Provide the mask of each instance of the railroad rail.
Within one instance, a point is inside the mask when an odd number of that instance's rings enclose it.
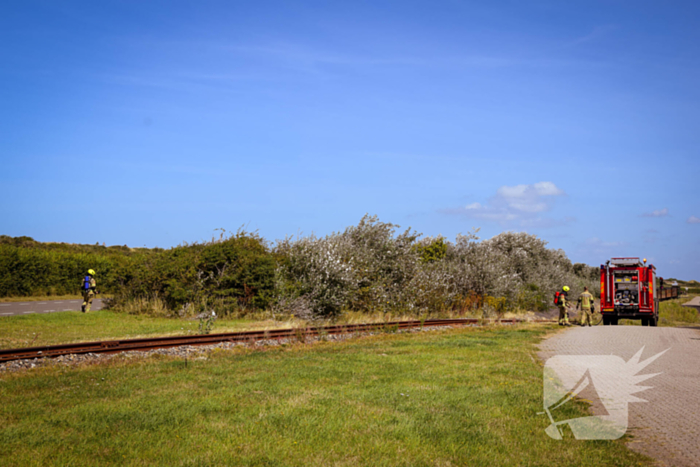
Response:
[[[53,357],[64,355],[94,353],[114,353],[126,351],[141,351],[182,346],[210,345],[220,343],[253,343],[260,340],[294,338],[301,339],[322,335],[341,334],[378,331],[385,329],[408,329],[426,326],[445,326],[495,323],[493,322],[512,324],[524,322],[551,322],[551,320],[536,320],[510,319],[490,320],[470,318],[460,319],[440,319],[382,322],[378,323],[354,324],[285,329],[262,330],[227,333],[162,337],[78,343],[0,350],[0,363],[16,360]]]

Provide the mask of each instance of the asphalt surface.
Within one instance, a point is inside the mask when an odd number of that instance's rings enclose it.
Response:
[[[632,449],[654,458],[660,466],[700,466],[700,328],[645,327],[639,326],[597,326],[584,328],[575,327],[546,339],[540,346],[541,351],[539,355],[544,361],[556,355],[616,355],[627,361],[644,346],[641,359],[645,360],[665,350],[670,349],[638,374],[661,373],[640,384],[650,388],[634,395],[648,402],[629,402],[629,427],[627,433],[633,436],[628,446]],[[594,415],[606,415],[593,406],[592,411]]]
[[[68,311],[81,311],[82,300],[62,300],[60,301],[45,301],[4,303],[0,303],[0,317],[9,316],[50,313]],[[102,299],[94,299],[90,310],[98,310],[102,308]]]

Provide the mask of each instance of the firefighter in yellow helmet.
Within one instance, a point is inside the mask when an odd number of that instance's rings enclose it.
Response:
[[[93,269],[89,269],[86,276],[84,277],[81,289],[84,300],[82,305],[81,312],[89,312],[94,297],[97,293],[96,289],[95,272]]]
[[[567,286],[563,286],[561,291],[556,296],[556,304],[559,310],[559,318],[558,322],[560,326],[569,326],[568,312],[567,307],[569,306],[568,299],[568,291],[571,289]]]
[[[576,308],[578,309],[580,306],[581,312],[581,326],[591,326],[591,311],[594,306],[594,299],[593,295],[588,292],[588,288],[584,286],[584,291],[580,294]]]

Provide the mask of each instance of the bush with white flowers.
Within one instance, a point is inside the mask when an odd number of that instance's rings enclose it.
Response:
[[[458,236],[453,244],[442,237],[421,239],[419,234],[409,229],[396,235],[397,226],[379,221],[376,216],[364,216],[358,225],[322,238],[313,236],[279,241],[274,250],[280,260],[276,275],[277,306],[303,318],[329,318],[337,315],[345,309],[360,311],[398,311],[420,313],[465,307],[465,303],[497,309],[546,309],[553,292],[567,283],[575,294],[585,285],[595,285],[593,268],[582,265],[577,273],[563,251],[546,248],[546,242],[531,234],[506,232],[481,242],[476,231]]]

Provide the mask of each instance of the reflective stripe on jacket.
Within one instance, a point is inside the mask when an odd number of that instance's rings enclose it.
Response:
[[[578,300],[581,305],[582,310],[583,309],[590,309],[594,301],[594,297],[588,292],[582,292]]]

